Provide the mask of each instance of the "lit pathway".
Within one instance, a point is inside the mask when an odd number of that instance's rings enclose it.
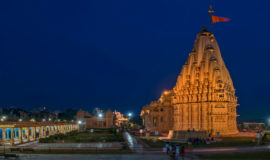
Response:
[[[131,150],[137,153],[142,153],[144,152],[144,148],[142,144],[138,143],[138,142],[130,133],[126,132],[123,133],[124,138],[128,145]]]
[[[173,159],[159,148],[151,149],[146,148],[129,133],[128,132],[124,132],[123,135],[125,140],[128,144],[131,150],[135,152],[137,154],[135,155],[140,155],[145,156],[146,160],[149,155],[153,155],[148,159],[155,159],[155,160],[160,158],[161,159],[163,158],[164,160],[169,159],[169,160]],[[186,155],[185,158],[185,160],[196,160],[196,158],[194,156],[190,155]],[[180,158],[178,157],[179,158],[175,160],[177,160]],[[157,157],[159,158],[154,158]]]

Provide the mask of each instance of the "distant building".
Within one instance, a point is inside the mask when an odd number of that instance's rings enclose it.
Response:
[[[128,118],[125,118],[123,113],[122,115],[120,112],[119,112],[115,110],[113,113],[115,117],[115,125],[119,127],[123,126],[128,123]]]
[[[89,112],[85,111],[84,111],[80,109],[77,113],[77,118],[78,122],[80,120],[84,122],[87,129],[88,128],[108,128],[112,127],[114,123],[113,120],[113,113],[110,109],[105,113],[102,112],[98,113],[94,114],[96,115],[91,115]]]
[[[245,130],[260,130],[264,128],[265,128],[265,123],[255,122],[241,122],[238,124],[238,128],[243,130],[247,129]]]

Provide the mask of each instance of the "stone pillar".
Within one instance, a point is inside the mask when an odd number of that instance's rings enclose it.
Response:
[[[52,135],[52,129],[50,125],[49,128],[49,136]]]
[[[19,140],[19,144],[23,143],[22,142],[22,128],[19,128],[19,138],[18,136]]]
[[[36,138],[36,127],[32,127],[33,131],[33,139],[35,142]]]
[[[44,134],[43,126],[41,126],[40,129],[39,137],[42,138]]]
[[[14,145],[14,128],[11,128],[11,135],[10,144],[13,145]]]
[[[2,129],[3,133],[3,143],[7,142],[6,141],[6,128],[4,128]]]
[[[40,126],[38,127],[39,131],[38,138],[41,138],[42,134],[42,131]]]
[[[30,136],[29,135],[30,131],[29,127],[27,127],[26,131],[25,135],[26,133],[27,138],[27,142],[31,141],[30,140]]]
[[[189,126],[189,118],[188,105],[186,104],[182,104],[181,108],[182,106],[183,108],[183,130],[188,130]]]
[[[45,137],[46,131],[46,130],[45,126],[42,126],[42,137]]]

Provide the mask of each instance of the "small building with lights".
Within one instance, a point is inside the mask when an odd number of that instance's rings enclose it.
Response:
[[[96,115],[93,115],[86,111],[84,111],[80,109],[77,113],[77,121],[81,123],[81,124],[85,124],[85,127],[88,128],[109,128],[113,127],[114,122],[113,124],[114,118],[113,113],[109,108],[106,113],[101,112]]]
[[[119,112],[115,110],[113,113],[115,117],[115,124],[114,122],[115,126],[120,127],[122,127],[128,124],[128,118],[125,117],[124,114],[122,114]]]

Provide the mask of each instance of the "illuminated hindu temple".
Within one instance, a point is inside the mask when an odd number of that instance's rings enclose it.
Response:
[[[150,103],[150,104],[143,107],[141,114],[145,126],[147,130],[165,132],[170,130],[179,131],[191,130],[200,131],[207,131],[207,133],[215,134],[218,132],[222,134],[233,134],[238,132],[236,117],[237,119],[236,107],[238,106],[233,83],[228,70],[222,58],[218,44],[213,34],[207,31],[206,27],[203,27],[201,32],[197,36],[192,50],[189,54],[189,56],[178,77],[176,84],[172,90],[164,92],[158,100]]]

